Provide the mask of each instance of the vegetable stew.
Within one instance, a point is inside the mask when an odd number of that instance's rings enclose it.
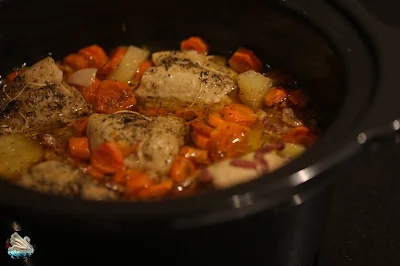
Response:
[[[229,58],[209,53],[210,45],[200,37],[193,36],[182,41],[177,50],[151,51],[146,48],[133,45],[116,47],[110,51],[105,51],[101,46],[94,44],[74,52],[57,61],[50,57],[45,58],[35,64],[6,73],[0,95],[0,174],[4,179],[25,187],[47,193],[96,200],[151,200],[174,196],[184,196],[210,189],[221,189],[231,187],[252,180],[283,166],[301,154],[315,142],[320,134],[313,111],[310,107],[306,94],[290,75],[264,67],[264,62],[251,50],[240,46]]]

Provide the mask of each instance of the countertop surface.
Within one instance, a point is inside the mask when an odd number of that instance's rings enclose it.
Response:
[[[332,202],[332,208],[324,235],[320,253],[318,266],[368,266],[383,266],[400,265],[400,145],[389,144],[376,147],[368,153],[363,154],[348,166],[349,167],[337,181],[336,188]],[[385,24],[394,28],[400,29],[400,1],[394,0],[363,0],[362,2],[372,15]]]
[[[400,145],[394,147],[388,144],[368,153],[363,154],[352,163],[347,171],[338,179],[333,199],[330,215],[323,239],[318,266],[368,266],[391,266],[400,265],[400,174],[399,170],[400,162]]]

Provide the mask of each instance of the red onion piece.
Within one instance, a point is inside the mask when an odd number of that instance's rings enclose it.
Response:
[[[265,159],[264,156],[265,154],[270,152],[274,150],[282,150],[284,147],[284,143],[272,143],[260,149],[255,152],[254,159],[261,167],[263,171],[265,171],[269,169],[268,163]]]
[[[268,164],[269,163],[265,160],[264,155],[265,153],[260,152],[256,152],[254,156],[254,160],[261,166],[262,171],[267,171],[269,167]]]
[[[77,71],[70,76],[68,80],[68,83],[72,85],[76,85],[86,87],[90,87],[95,80],[97,69],[95,68],[85,68],[87,69],[82,69]]]
[[[242,168],[251,169],[257,170],[257,163],[253,161],[249,161],[241,159],[232,159],[230,163],[231,166]]]

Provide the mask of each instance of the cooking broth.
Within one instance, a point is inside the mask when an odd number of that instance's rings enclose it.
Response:
[[[207,189],[224,189],[252,180],[283,166],[301,154],[317,140],[319,132],[306,95],[290,75],[263,67],[269,62],[262,62],[251,50],[240,47],[228,58],[210,53],[208,44],[200,37],[193,36],[185,40],[174,50],[151,51],[134,45],[120,46],[106,52],[101,46],[94,44],[76,51],[56,62],[52,57],[47,57],[33,65],[15,70],[7,74],[0,96],[1,115],[0,120],[0,176],[16,184],[46,193],[96,200],[150,200],[174,196],[189,195]]]

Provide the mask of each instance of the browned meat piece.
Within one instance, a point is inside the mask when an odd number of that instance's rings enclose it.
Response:
[[[57,161],[46,161],[32,167],[28,174],[22,176],[18,182],[22,186],[39,191],[52,194],[75,197],[81,197],[92,200],[108,200],[117,199],[117,194],[113,191],[108,189],[103,185],[87,176],[81,171],[67,164]]]
[[[3,91],[0,94],[0,124],[3,128],[7,127],[13,131],[29,131],[39,129],[51,124],[63,123],[81,116],[87,114],[89,109],[85,101],[80,92],[62,81],[63,73],[56,65],[53,59],[48,57],[28,68],[8,86],[3,87]]]
[[[152,58],[156,66],[148,69],[144,74],[139,88],[135,91],[135,95],[138,96],[139,100],[154,101],[158,104],[168,107],[172,104],[175,105],[180,104],[188,106],[223,104],[230,102],[229,93],[236,89],[237,85],[234,76],[237,74],[232,70],[224,65],[217,62],[214,57],[208,57],[193,51],[179,52],[181,51],[165,51],[153,53]]]
[[[150,118],[142,115],[132,113],[130,114],[115,114],[111,115],[99,114],[90,115],[87,130],[87,135],[89,138],[90,146],[92,150],[105,141],[123,141],[133,145],[138,143],[139,145],[137,152],[129,156],[124,160],[127,167],[142,169],[161,175],[167,175],[170,168],[173,158],[178,155],[180,148],[184,143],[184,137],[187,133],[187,127],[182,119],[172,116],[162,116]]]

